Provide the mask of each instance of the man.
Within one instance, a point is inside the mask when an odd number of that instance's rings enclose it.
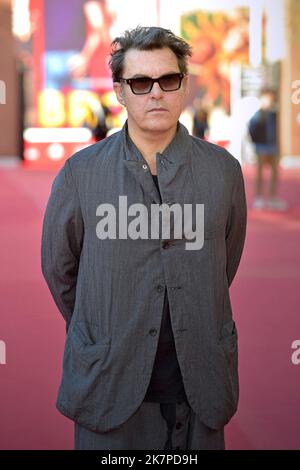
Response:
[[[117,99],[127,108],[128,119],[121,131],[78,153],[68,160],[54,182],[44,221],[42,251],[43,272],[56,303],[66,321],[68,331],[64,355],[63,374],[57,401],[58,410],[75,421],[75,449],[224,449],[224,426],[236,411],[238,399],[237,350],[237,334],[232,315],[228,290],[237,270],[245,239],[246,209],[242,174],[239,162],[224,149],[191,136],[178,121],[187,92],[187,58],[192,54],[189,45],[170,31],[157,27],[139,27],[114,40],[110,63]],[[172,218],[172,235],[166,238],[164,230],[168,218],[162,217],[159,236],[145,237],[148,209],[161,205],[167,207],[191,205],[196,211],[204,205],[204,244],[187,247],[191,229],[175,236],[179,218]],[[131,220],[128,226],[123,222],[138,207],[145,216],[140,224],[140,236],[133,230],[136,220]]]
[[[278,177],[279,155],[278,141],[277,122],[277,113],[275,109],[275,94],[273,90],[267,88],[262,90],[261,97],[261,108],[254,114],[249,123],[249,132],[255,147],[257,158],[257,165],[255,185],[255,197],[253,205],[253,209],[262,209],[283,210],[287,209],[287,205],[285,201],[278,199],[277,195],[278,191]],[[265,200],[263,188],[263,168],[268,165],[271,169],[271,176],[269,186],[269,198]]]

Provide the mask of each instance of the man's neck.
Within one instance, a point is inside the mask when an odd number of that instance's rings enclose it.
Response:
[[[130,137],[148,164],[150,168],[151,174],[157,174],[156,165],[156,156],[157,152],[163,152],[169,144],[173,139],[176,133],[177,125],[167,131],[163,132],[144,132],[139,129],[138,130],[132,125],[128,121],[128,132]]]

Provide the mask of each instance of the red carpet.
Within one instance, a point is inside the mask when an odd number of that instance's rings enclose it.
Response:
[[[300,413],[300,365],[293,365],[291,361],[292,350],[291,345],[294,340],[300,340],[300,320],[299,315],[300,291],[300,170],[281,170],[280,196],[289,201],[290,208],[286,213],[256,212],[249,209],[248,233],[245,250],[240,268],[231,291],[234,313],[239,333],[239,365],[241,390],[239,411],[225,430],[227,449],[300,449],[299,417]],[[73,429],[72,422],[60,415],[55,408],[55,400],[60,377],[65,330],[63,322],[54,305],[40,272],[40,243],[42,218],[54,173],[48,172],[31,172],[21,169],[0,169],[0,215],[1,219],[0,246],[0,310],[1,314],[0,339],[6,343],[6,365],[0,365],[0,449],[71,449],[73,442]],[[248,200],[252,200],[253,169],[245,170]]]

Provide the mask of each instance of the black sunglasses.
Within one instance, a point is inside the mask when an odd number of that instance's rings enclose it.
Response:
[[[183,73],[173,73],[164,75],[158,78],[142,77],[124,79],[126,78],[120,78],[119,81],[130,85],[131,90],[134,94],[138,95],[147,94],[152,90],[153,84],[157,82],[162,90],[167,92],[172,91],[178,90],[181,86],[182,79],[187,75]]]

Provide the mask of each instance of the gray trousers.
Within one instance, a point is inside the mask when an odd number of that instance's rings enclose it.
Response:
[[[101,433],[91,431],[75,422],[75,449],[78,450],[225,450],[224,435],[224,428],[217,431],[207,427],[202,423],[187,402],[171,403],[163,404],[151,402],[143,402],[133,415],[124,423],[119,427],[107,432]]]

